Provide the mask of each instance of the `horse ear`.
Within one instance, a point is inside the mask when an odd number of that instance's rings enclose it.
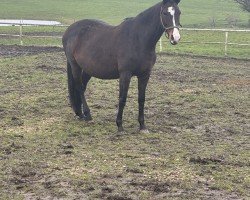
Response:
[[[169,2],[171,2],[171,0],[163,0],[163,4],[165,4]],[[174,0],[175,3],[178,4],[179,4],[180,0]],[[173,2],[174,1],[172,1],[172,2]]]
[[[179,4],[180,2],[180,0],[175,0],[176,4]]]

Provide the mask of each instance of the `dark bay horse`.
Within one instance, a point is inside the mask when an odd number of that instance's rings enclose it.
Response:
[[[156,59],[156,52],[155,54],[156,44],[165,31],[172,45],[178,44],[180,37],[179,30],[180,24],[179,20],[181,15],[178,5],[181,0],[164,0],[146,10],[135,17],[127,19],[117,26],[112,26],[101,21],[87,19],[76,22],[69,27],[64,34],[62,41],[67,60],[68,87],[71,105],[75,113],[79,118],[87,121],[92,120],[91,114],[84,95],[87,85],[92,76],[101,79],[119,79],[119,107],[116,122],[118,128],[118,132],[124,131],[122,124],[123,111],[125,106],[130,82],[132,76],[138,76],[138,91],[139,115],[138,119],[140,126],[140,131],[147,131],[144,121],[144,111],[145,93],[151,70],[155,63]]]

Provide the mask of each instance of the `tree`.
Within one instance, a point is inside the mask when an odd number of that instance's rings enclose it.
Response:
[[[239,3],[244,11],[250,12],[250,0],[233,0],[238,3]]]

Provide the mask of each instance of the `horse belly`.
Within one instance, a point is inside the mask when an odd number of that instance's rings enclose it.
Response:
[[[119,78],[119,74],[117,60],[117,53],[114,47],[115,47],[114,41],[110,41],[109,39],[112,34],[112,29],[107,28],[101,31],[89,31],[87,35],[81,36],[81,43],[76,49],[74,56],[77,62],[82,68],[85,72],[91,76],[102,79],[115,79]]]
[[[119,74],[117,65],[113,60],[113,62],[109,60],[108,62],[106,59],[105,59],[86,57],[83,59],[77,60],[78,64],[80,65],[84,72],[93,77],[101,79],[117,79],[119,78]]]
[[[86,67],[88,66],[84,67],[83,66],[83,70],[89,74],[91,76],[96,77],[94,78],[105,79],[118,79],[119,77],[119,73],[117,68],[115,67],[110,66],[106,66],[100,65],[101,66],[95,65],[94,66]]]

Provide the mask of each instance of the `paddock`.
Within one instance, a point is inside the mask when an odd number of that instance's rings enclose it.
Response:
[[[249,169],[250,164],[249,143],[249,69],[250,61],[245,59],[220,58],[200,56],[159,54],[148,86],[145,113],[145,118],[150,134],[139,134],[137,122],[137,80],[132,78],[124,119],[127,135],[117,137],[115,120],[117,108],[117,100],[112,96],[118,96],[118,81],[91,80],[86,94],[94,121],[89,123],[76,120],[73,116],[67,96],[65,56],[61,48],[14,46],[0,45],[0,52],[0,160],[0,199],[7,199],[153,199],[245,199],[249,197]]]

